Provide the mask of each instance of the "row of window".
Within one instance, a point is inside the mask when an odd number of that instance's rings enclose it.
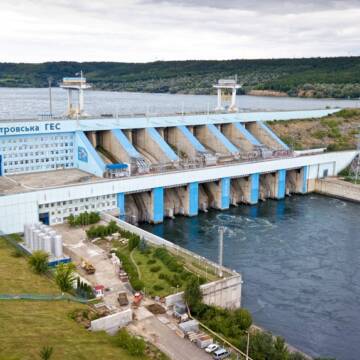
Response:
[[[56,155],[67,154],[71,154],[73,153],[73,149],[67,149],[65,150],[60,150],[46,151],[29,152],[23,153],[19,152],[13,153],[4,153],[3,156],[4,159],[11,158],[21,158],[35,156],[41,156]]]
[[[8,175],[12,175],[21,173],[32,172],[42,171],[60,169],[69,168],[73,168],[75,164],[71,163],[62,163],[56,164],[52,163],[52,164],[30,166],[26,166],[10,167],[4,169],[4,174]]]
[[[115,209],[117,206],[116,194],[110,194],[106,195],[67,201],[56,202],[52,203],[39,205],[39,213],[49,213],[50,224],[54,224],[63,223],[66,218],[71,214],[77,215],[78,214],[87,211],[98,211]]]
[[[72,160],[74,158],[67,156],[63,156],[61,157],[46,158],[28,159],[24,160],[8,161],[4,161],[3,165],[5,166],[9,166],[22,164],[26,164],[43,163],[54,162],[59,163],[57,162],[62,162],[66,161],[67,162]]]
[[[5,138],[0,140],[0,144],[9,144],[14,143],[12,144],[19,143],[30,143],[35,141],[38,142],[52,141],[59,140],[72,140],[74,136],[70,134],[70,135],[42,136],[23,137],[9,138]]]
[[[64,143],[53,143],[38,145],[31,145],[15,146],[1,147],[2,151],[16,151],[37,149],[50,148],[56,148],[61,147],[59,148],[68,147],[73,147],[74,143],[72,142],[66,142]]]

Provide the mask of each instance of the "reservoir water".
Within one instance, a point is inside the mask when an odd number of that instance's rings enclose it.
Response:
[[[91,115],[109,114],[129,114],[138,113],[159,114],[179,112],[204,111],[215,109],[217,96],[201,95],[162,94],[96,91],[86,91],[85,98],[85,108],[87,113]],[[0,88],[0,119],[36,118],[39,114],[49,113],[49,94],[47,88]],[[276,97],[238,96],[237,100],[240,111],[298,110],[324,109],[328,107],[360,107],[360,100],[311,99]],[[52,88],[53,115],[62,116],[65,112],[67,103],[66,92],[59,88]]]
[[[268,200],[255,206],[245,206],[233,207],[226,211],[211,211],[192,218],[178,217],[174,220],[167,219],[161,224],[153,226],[143,224],[143,228],[210,259],[218,261],[218,227],[225,226],[224,243],[224,265],[242,273],[244,282],[242,304],[252,312],[255,323],[277,334],[285,337],[289,343],[314,356],[330,356],[340,360],[359,360],[360,349],[360,205],[336,199],[311,194],[304,196],[294,196],[281,201]]]

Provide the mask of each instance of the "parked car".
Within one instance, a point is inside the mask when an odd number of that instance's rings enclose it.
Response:
[[[219,360],[224,359],[230,356],[230,354],[226,349],[222,348],[221,348],[217,350],[213,353],[213,357],[215,360]]]
[[[216,344],[213,343],[209,345],[205,348],[205,350],[207,353],[211,353],[217,350],[218,348],[219,350],[219,346]]]

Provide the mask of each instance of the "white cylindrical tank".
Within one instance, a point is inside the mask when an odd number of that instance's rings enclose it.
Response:
[[[25,244],[28,248],[29,247],[30,237],[30,224],[25,224],[24,227],[24,238]]]
[[[62,239],[62,236],[60,235],[56,235],[54,238],[54,255],[56,258],[60,258],[63,257]]]
[[[44,238],[46,235],[45,236],[44,232],[40,232],[39,235],[39,244],[38,242],[39,250],[45,251],[44,250]]]
[[[33,250],[34,244],[34,231],[36,230],[36,226],[34,225],[32,225],[29,230],[29,242],[28,246],[30,250]]]
[[[51,241],[51,237],[47,235],[45,235],[44,237],[43,235],[43,240],[44,244],[42,245],[44,245],[43,250],[50,255],[51,255],[52,251]]]
[[[41,232],[39,229],[35,229],[37,230],[34,230],[33,235],[33,251],[36,251],[40,249],[39,240],[40,242],[39,238],[39,234],[40,236]]]

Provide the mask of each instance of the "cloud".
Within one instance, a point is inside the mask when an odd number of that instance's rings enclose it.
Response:
[[[300,0],[296,2],[271,0],[265,1],[253,0],[252,2],[229,0],[223,2],[210,0],[139,0],[135,1],[127,0],[76,0],[20,0],[16,2],[9,0],[2,0],[0,16],[0,47],[7,50],[0,53],[0,61],[35,62],[58,60],[97,61],[120,61],[139,62],[159,60],[210,59],[261,58],[359,55],[360,29],[358,22],[360,15],[360,3],[353,0],[334,1],[321,1]]]

